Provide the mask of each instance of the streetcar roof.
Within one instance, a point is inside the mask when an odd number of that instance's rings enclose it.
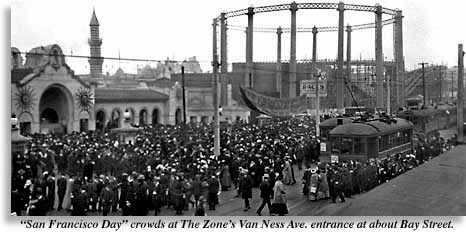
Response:
[[[356,122],[347,124],[339,125],[329,132],[329,135],[352,136],[375,136],[380,134],[384,134],[399,131],[405,129],[410,129],[414,126],[409,121],[399,118],[395,118],[396,123],[391,123],[389,124],[385,122],[378,120],[363,122]]]

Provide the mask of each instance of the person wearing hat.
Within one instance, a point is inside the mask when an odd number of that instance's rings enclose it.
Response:
[[[79,192],[74,193],[71,198],[72,211],[71,214],[73,216],[86,216],[89,205],[88,201],[88,197],[86,189],[86,187],[82,186],[79,191]]]
[[[260,206],[257,211],[256,210],[257,215],[261,216],[261,213],[266,204],[267,205],[270,214],[272,208],[271,205],[271,199],[273,196],[273,187],[271,183],[270,182],[270,178],[269,174],[264,174],[263,177],[261,184],[259,185],[260,191],[260,196],[262,200],[262,202]]]
[[[114,199],[113,192],[111,189],[110,185],[107,181],[105,185],[100,194],[100,203],[102,207],[102,216],[107,216],[110,211],[112,204]]]
[[[283,177],[281,174],[277,174],[277,176],[273,191],[272,209],[271,214],[276,214],[280,216],[285,216],[283,215],[288,214],[288,210],[286,202],[287,202],[286,198],[286,194],[284,185],[282,182]]]
[[[211,177],[207,180],[209,186],[208,191],[207,197],[208,201],[209,210],[215,210],[215,206],[219,203],[218,198],[219,190],[220,192],[219,186],[220,186],[218,178],[217,179],[215,175],[211,175]]]
[[[251,207],[250,208],[249,198],[252,198],[252,186],[253,186],[252,182],[252,178],[248,175],[248,171],[247,169],[243,169],[243,174],[239,182],[239,190],[241,194],[241,196],[244,200],[244,204],[245,208],[244,211],[248,211]]]
[[[317,200],[318,187],[319,183],[319,177],[317,173],[317,167],[311,167],[310,172],[309,187],[309,191],[310,195],[309,197],[311,201],[313,201]]]
[[[137,183],[136,189],[136,193],[135,198],[136,196],[135,205],[135,215],[138,216],[146,216],[148,213],[149,192],[149,189],[147,184],[145,181],[145,176],[141,174],[139,176],[138,174],[136,185]]]
[[[35,189],[34,187],[34,192],[32,193],[30,202],[29,203],[28,214],[31,216],[45,216],[47,212],[48,208],[47,204],[48,204],[46,199],[44,195],[43,196],[43,191],[41,187],[36,187]]]

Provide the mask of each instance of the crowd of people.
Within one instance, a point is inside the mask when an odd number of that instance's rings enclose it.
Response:
[[[286,205],[286,186],[303,181],[303,195],[312,200],[331,198],[334,203],[337,197],[341,199],[368,190],[416,166],[430,156],[435,156],[434,150],[426,151],[435,144],[417,148],[416,155],[397,155],[382,160],[365,163],[350,161],[335,163],[318,162],[320,149],[318,140],[315,136],[313,120],[307,117],[284,119],[273,119],[267,123],[259,125],[241,122],[221,127],[221,156],[214,156],[212,127],[208,125],[191,125],[187,127],[162,125],[143,128],[131,143],[121,143],[117,135],[107,132],[86,132],[61,135],[43,134],[30,135],[31,139],[24,152],[12,155],[12,185],[11,212],[16,215],[46,215],[53,211],[60,211],[74,215],[120,214],[125,215],[148,215],[150,210],[159,215],[162,208],[172,209],[177,216],[192,207],[197,215],[206,215],[206,208],[214,211],[219,203],[219,196],[222,191],[234,190],[239,198],[243,199],[244,211],[249,211],[253,188],[259,188],[262,202],[256,213],[260,216],[266,204],[271,214],[284,215],[288,213]],[[304,177],[296,177],[295,168],[304,170]],[[449,143],[438,140],[441,149]]]

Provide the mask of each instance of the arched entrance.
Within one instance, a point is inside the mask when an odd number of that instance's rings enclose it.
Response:
[[[65,133],[73,131],[72,125],[74,117],[73,116],[73,105],[72,96],[68,89],[61,85],[57,84],[53,84],[48,87],[43,93],[40,99],[39,105],[40,127],[41,132],[50,133]]]
[[[175,112],[175,124],[177,124],[177,125],[182,123],[182,112],[180,108],[177,108]]]
[[[107,128],[110,129],[117,128],[121,127],[121,121],[122,115],[120,110],[116,108],[112,110],[110,121],[108,123]]]
[[[152,126],[154,126],[158,124],[159,124],[159,109],[155,108],[152,113]]]
[[[146,109],[142,109],[141,111],[140,109],[139,116],[139,126],[145,126],[147,123],[147,111]]]
[[[99,110],[96,114],[96,130],[99,131],[103,131],[105,128],[105,124],[106,116],[104,111],[103,110]]]

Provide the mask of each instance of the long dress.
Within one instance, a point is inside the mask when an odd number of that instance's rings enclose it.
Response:
[[[63,209],[68,210],[71,208],[71,195],[72,193],[74,180],[71,178],[67,180],[67,183],[65,195],[63,200],[62,207]]]
[[[312,173],[312,175],[310,177],[310,186],[309,190],[310,194],[310,200],[316,200],[317,198],[317,191],[319,187],[318,188],[319,182],[319,178],[318,174],[314,173]]]
[[[272,209],[271,213],[273,214],[277,214],[281,216],[288,214],[288,211],[286,203],[286,195],[284,185],[281,181],[282,180],[278,180],[275,182],[274,189],[274,196],[272,202]]]
[[[289,161],[285,162],[285,166],[283,170],[283,183],[288,185],[292,183],[292,175],[291,166],[289,162],[287,162]]]
[[[325,199],[330,197],[329,192],[329,186],[327,180],[327,176],[325,172],[324,172],[319,175],[319,184],[318,195],[318,199]]]

